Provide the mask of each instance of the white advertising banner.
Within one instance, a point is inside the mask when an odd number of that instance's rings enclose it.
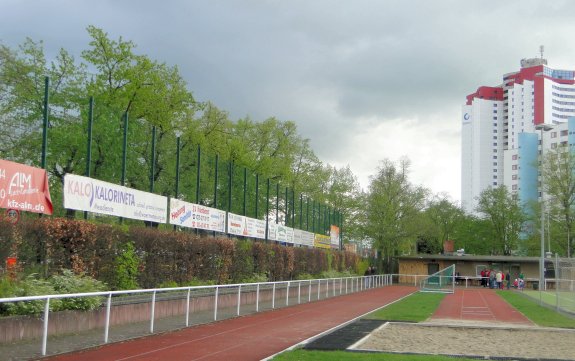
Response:
[[[293,232],[293,241],[294,245],[301,245],[302,243],[302,233],[303,231],[298,229],[294,229]]]
[[[256,219],[250,218],[246,218],[247,230],[247,236],[249,237],[263,239],[265,238],[265,232],[266,222],[263,220]]]
[[[290,227],[286,227],[286,242],[292,244],[294,243],[294,229]]]
[[[278,224],[277,224],[274,222],[269,222],[268,227],[268,240],[278,241],[277,234]]]
[[[310,247],[313,247],[314,245],[314,237],[315,239],[314,233],[306,231],[302,231],[302,245]]]
[[[228,233],[233,235],[246,236],[248,235],[247,222],[247,217],[227,212],[228,216],[227,222],[228,226]]]
[[[170,199],[170,212],[169,223],[174,225],[191,228],[196,228],[210,231],[225,232],[225,211],[220,210],[175,199]]]
[[[277,227],[277,241],[287,243],[293,243],[293,228],[278,224]]]
[[[114,216],[160,223],[165,223],[167,219],[167,198],[165,197],[90,178],[71,174],[66,174],[64,178],[64,208],[110,215]]]

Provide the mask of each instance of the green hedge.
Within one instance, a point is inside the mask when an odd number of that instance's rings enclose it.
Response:
[[[294,279],[306,274],[317,275],[327,271],[348,272],[356,273],[360,260],[356,254],[342,251],[290,247],[259,241],[230,239],[226,237],[199,236],[187,231],[160,230],[155,228],[101,224],[72,219],[44,217],[24,219],[15,226],[0,220],[0,242],[7,247],[2,247],[2,262],[8,256],[17,256],[21,274],[36,272],[42,274],[46,278],[62,269],[70,269],[76,274],[85,274],[106,283],[114,289],[124,289],[137,287],[152,288],[164,284],[188,285],[196,283],[200,280],[207,283],[233,283],[265,278],[272,281]]]

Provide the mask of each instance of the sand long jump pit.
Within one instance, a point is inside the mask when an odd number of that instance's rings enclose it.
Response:
[[[575,330],[518,326],[509,324],[501,325],[483,324],[479,323],[471,325],[467,324],[413,323],[387,322],[347,349],[356,351],[401,353],[414,354],[431,354],[490,358],[495,359],[499,357],[507,358],[558,360],[575,360]]]

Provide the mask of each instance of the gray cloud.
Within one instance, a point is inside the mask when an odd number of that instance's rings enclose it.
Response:
[[[482,85],[499,85],[502,74],[518,70],[520,58],[538,56],[538,45],[545,44],[550,66],[570,69],[574,67],[575,49],[570,47],[575,3],[568,1],[547,2],[532,0],[518,2],[484,1],[479,2],[406,0],[384,1],[368,0],[352,1],[194,1],[110,0],[97,2],[60,0],[37,2],[32,7],[18,0],[5,0],[0,15],[0,40],[11,47],[20,44],[27,36],[44,42],[48,54],[54,54],[62,46],[78,57],[89,41],[85,29],[88,24],[101,27],[113,37],[133,40],[138,46],[137,51],[179,68],[197,99],[211,101],[236,119],[247,116],[259,121],[271,116],[297,122],[301,135],[311,139],[311,145],[324,162],[339,165],[349,164],[365,185],[381,159],[408,156],[413,162],[413,179],[437,192],[444,191],[459,199],[460,108],[466,96]]]

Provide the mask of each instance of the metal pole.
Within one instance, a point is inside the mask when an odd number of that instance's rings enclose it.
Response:
[[[281,195],[279,183],[280,182],[276,183],[276,224],[278,224],[280,223],[279,219],[280,203],[280,193]]]
[[[179,182],[180,174],[179,170],[180,166],[180,147],[181,137],[177,135],[176,142],[177,149],[176,156],[176,170],[175,191],[175,198],[178,199],[179,195]]]
[[[89,99],[88,123],[87,136],[87,146],[86,165],[86,169],[85,173],[86,177],[90,177],[91,173],[91,159],[92,137],[93,113],[94,98],[91,96]],[[88,219],[88,213],[86,210],[84,213],[84,219]]]
[[[104,343],[108,343],[109,337],[110,313],[111,315],[111,300],[112,296],[111,292],[108,296],[106,307],[106,313],[105,326]]]
[[[46,355],[47,344],[48,328],[49,312],[49,308],[50,298],[47,298],[45,304],[44,310],[43,331],[42,343],[42,347],[41,351],[43,357]]]
[[[151,312],[151,318],[150,329],[150,333],[152,333],[154,332],[154,328],[155,310],[156,292],[157,291],[153,291],[152,297]]]
[[[285,226],[288,226],[289,216],[289,210],[288,191],[288,187],[286,187],[285,190],[285,203],[284,214],[285,218],[284,223]]]
[[[218,303],[219,287],[216,287],[215,294],[214,314],[214,321],[217,321],[217,315]]]
[[[155,166],[156,160],[155,156],[156,138],[156,126],[152,126],[152,134],[151,155],[151,161],[150,182],[150,193],[154,193],[154,186]]]
[[[270,188],[270,180],[271,179],[267,178],[266,197],[267,201],[266,202],[266,223],[265,240],[268,241],[269,235],[269,208]]]
[[[258,205],[259,201],[259,175],[260,174],[256,173],[256,180],[255,199],[255,218],[258,219],[259,213]]]
[[[196,183],[196,204],[200,205],[200,179],[201,171],[200,173],[201,159],[201,148],[199,144],[198,143],[197,152],[197,164]]]
[[[190,302],[190,298],[191,288],[188,288],[188,290],[186,300],[186,327],[190,326],[189,325],[189,320]]]
[[[45,82],[43,112],[43,128],[42,143],[41,164],[41,168],[46,169],[46,164],[47,142],[47,135],[49,123],[49,111],[48,107],[49,103],[49,78],[47,75],[45,78]]]
[[[244,167],[243,176],[243,211],[242,215],[245,216],[246,216],[246,202],[247,184],[247,169],[248,168]]]
[[[233,161],[229,161],[228,164],[229,177],[228,180],[228,212],[231,212],[232,204],[232,193],[233,173]]]
[[[300,193],[300,203],[299,220],[299,227],[301,231],[303,228],[303,195],[304,194]]]
[[[125,187],[126,178],[127,156],[127,149],[128,127],[128,112],[124,112],[123,134],[123,143],[122,164],[121,185]]]

